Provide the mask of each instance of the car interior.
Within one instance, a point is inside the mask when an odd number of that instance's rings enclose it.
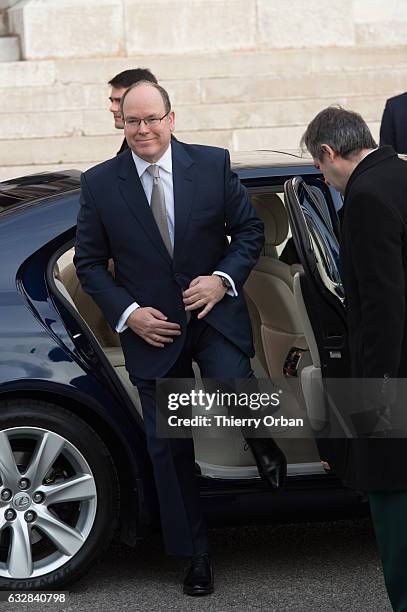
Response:
[[[265,226],[265,245],[259,260],[249,276],[244,288],[252,325],[256,353],[251,365],[257,378],[275,381],[280,387],[289,378],[291,383],[296,384],[305,401],[296,404],[292,416],[306,416],[305,407],[318,417],[323,411],[323,402],[321,392],[321,371],[318,350],[302,297],[299,277],[302,267],[299,263],[288,264],[278,259],[290,235],[289,221],[282,188],[249,189],[252,203]],[[56,288],[73,306],[92,332],[123,386],[123,391],[130,396],[138,411],[142,415],[137,389],[130,383],[118,334],[112,331],[97,305],[81,288],[73,262],[74,249],[70,248],[59,257],[53,271]],[[255,461],[239,429],[235,427],[224,428],[223,438],[209,436],[203,427],[195,427],[193,431],[196,459],[202,475],[213,478],[240,479],[259,478]],[[278,437],[277,442],[287,456],[289,476],[324,473],[326,466],[320,459],[312,434],[302,438]],[[194,364],[197,388],[201,385],[198,365]],[[217,405],[215,414],[227,414],[227,408]],[[114,266],[111,260],[108,268],[114,276]]]

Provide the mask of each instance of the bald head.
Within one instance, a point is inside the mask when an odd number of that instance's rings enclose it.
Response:
[[[142,80],[134,84],[127,89],[121,100],[121,110],[123,115],[124,109],[124,105],[126,97],[134,90],[137,89],[142,88],[142,90],[146,90],[146,88],[152,89],[159,93],[162,99],[165,110],[168,114],[171,110],[171,103],[167,91],[157,83],[154,83],[146,80]]]
[[[153,83],[143,81],[134,85],[127,90],[122,98],[121,105],[125,134],[128,145],[138,156],[151,163],[158,161],[168,148],[171,138],[171,134],[175,126],[175,117],[172,111],[168,95],[166,91],[158,85]]]

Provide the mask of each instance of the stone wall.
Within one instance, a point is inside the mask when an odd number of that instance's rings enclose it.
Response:
[[[182,140],[218,145],[237,150],[296,148],[307,123],[322,108],[335,102],[362,112],[377,138],[381,116],[386,98],[405,90],[407,79],[407,48],[406,42],[407,3],[396,0],[347,0],[318,3],[313,0],[212,0],[148,0],[51,0],[23,0],[12,6],[14,28],[21,34],[26,62],[0,62],[0,180],[35,171],[74,167],[83,169],[114,155],[120,145],[122,133],[114,129],[111,115],[108,111],[109,79],[121,70],[139,66],[149,67],[169,91],[176,114],[176,134]]]
[[[407,38],[407,3],[403,0],[303,0],[22,0],[15,4],[15,0],[0,0],[14,6],[8,11],[12,31],[20,36],[23,59],[119,57],[144,55],[253,51],[286,48],[307,48],[341,46],[379,46],[404,45]]]

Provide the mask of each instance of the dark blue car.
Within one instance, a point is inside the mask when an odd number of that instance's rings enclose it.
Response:
[[[128,378],[118,337],[108,326],[97,306],[81,289],[72,262],[79,197],[79,171],[31,175],[0,184],[0,590],[56,589],[78,578],[105,551],[114,537],[132,546],[159,526],[157,502],[137,395]],[[318,422],[325,409],[320,382],[325,376],[341,376],[346,370],[346,337],[342,288],[338,271],[338,224],[336,210],[341,204],[339,195],[330,190],[310,162],[294,155],[262,152],[234,156],[234,164],[267,228],[265,250],[245,287],[257,352],[252,366],[259,377],[296,379],[302,390],[310,423]],[[287,487],[276,495],[259,477],[255,462],[239,431],[231,429],[222,439],[208,439],[197,427],[194,431],[197,470],[204,507],[211,525],[332,518],[366,511],[356,495],[343,489],[328,465],[329,454],[318,448],[313,438],[279,439],[289,461]],[[294,240],[287,241],[291,230]]]

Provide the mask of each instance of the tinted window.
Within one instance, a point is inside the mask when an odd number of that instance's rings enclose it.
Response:
[[[68,172],[54,173],[43,173],[14,179],[0,183],[0,212],[28,202],[74,190],[79,188],[80,184],[79,179],[81,172],[74,170]]]
[[[342,301],[344,300],[344,291],[340,274],[339,259],[339,242],[334,230],[328,205],[326,201],[325,194],[319,189],[314,186],[306,185],[302,179],[293,181],[294,188],[307,228],[311,251],[315,259],[315,263],[321,279],[326,288],[333,294]]]

